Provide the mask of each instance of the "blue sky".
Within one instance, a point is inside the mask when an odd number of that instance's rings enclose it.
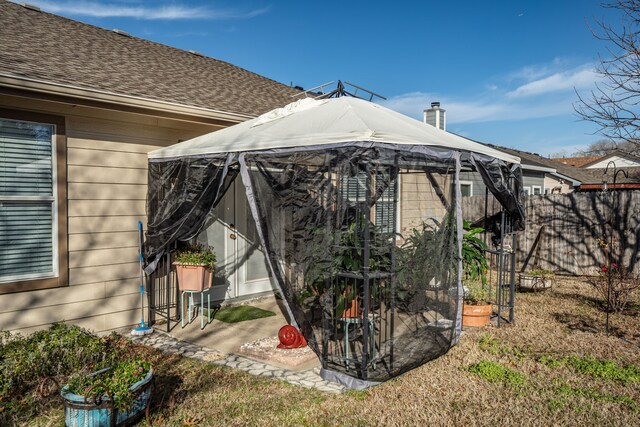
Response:
[[[108,29],[119,28],[136,36],[221,59],[281,82],[309,88],[337,79],[349,81],[386,96],[385,105],[417,119],[433,100],[447,110],[447,130],[481,141],[548,155],[563,151],[569,154],[599,139],[594,126],[577,118],[571,105],[576,101],[575,90],[587,94],[599,77],[593,71],[600,55],[606,55],[606,44],[593,38],[589,27],[598,18],[615,24],[619,19],[615,13],[600,6],[602,0],[398,1],[255,1],[119,0],[95,1],[66,0],[50,1],[28,0],[45,10]]]

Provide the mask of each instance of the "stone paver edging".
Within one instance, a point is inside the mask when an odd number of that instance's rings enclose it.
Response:
[[[215,350],[179,340],[162,331],[155,330],[153,334],[142,336],[129,336],[133,342],[158,349],[166,353],[179,355],[233,368],[240,369],[253,375],[281,380],[296,385],[309,388],[316,388],[322,391],[332,393],[340,393],[345,391],[345,386],[323,380],[314,369],[299,372],[277,367],[234,354],[226,355]]]

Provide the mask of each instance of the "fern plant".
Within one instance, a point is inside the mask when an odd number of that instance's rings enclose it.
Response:
[[[471,282],[481,280],[483,287],[487,281],[485,273],[488,267],[485,252],[487,249],[487,244],[476,235],[486,231],[481,227],[472,228],[470,221],[463,221],[464,230],[462,248],[462,255],[464,275],[465,279]]]

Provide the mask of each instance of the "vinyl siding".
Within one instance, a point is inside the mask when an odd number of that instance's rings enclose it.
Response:
[[[69,286],[50,289],[0,295],[0,329],[27,332],[64,320],[96,331],[104,331],[134,324],[139,321],[139,282],[137,221],[142,220],[146,227],[145,208],[147,176],[147,152],[151,150],[215,130],[215,126],[193,123],[187,123],[132,114],[63,105],[6,96],[0,102],[0,107],[50,113],[66,117],[68,178],[67,183]]]

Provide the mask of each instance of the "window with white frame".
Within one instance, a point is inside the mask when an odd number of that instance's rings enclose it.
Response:
[[[533,195],[541,195],[542,193],[542,187],[540,186],[532,186],[532,191]]]
[[[528,186],[524,186],[526,187],[523,187],[524,192],[527,196],[531,194],[531,188]]]
[[[460,180],[461,193],[462,197],[469,197],[473,195],[473,182],[471,181],[464,181]]]
[[[58,276],[57,207],[55,125],[5,119],[0,119],[0,289],[3,282],[12,282]]]

